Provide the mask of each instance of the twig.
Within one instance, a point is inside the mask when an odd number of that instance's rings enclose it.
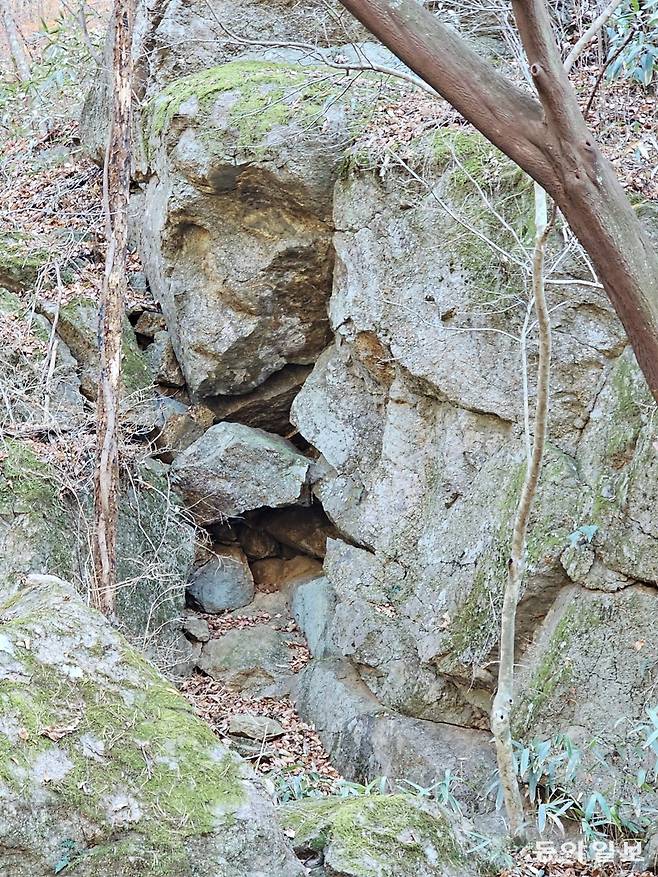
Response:
[[[631,31],[626,39],[619,48],[616,53],[609,58],[603,66],[597,78],[582,115],[586,121],[600,85],[607,69],[620,55],[636,34],[635,29],[631,29]]]

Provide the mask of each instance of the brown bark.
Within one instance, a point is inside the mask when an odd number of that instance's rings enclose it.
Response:
[[[29,81],[31,75],[29,58],[12,12],[9,0],[0,0],[0,9],[2,16],[6,37],[12,59],[18,78],[24,82]]]
[[[92,596],[94,605],[108,615],[114,612],[117,579],[116,558],[119,476],[119,399],[121,380],[122,333],[126,287],[126,270],[128,251],[128,208],[131,162],[132,25],[133,15],[133,0],[116,0],[114,9],[113,104],[110,139],[105,166],[105,202],[108,244],[101,307],[99,332],[100,354],[100,371],[97,410],[97,452],[93,544],[94,578]]]
[[[612,304],[623,325],[654,398],[658,401],[658,256],[626,196],[609,161],[602,154],[584,120],[555,43],[545,0],[513,0],[514,14],[540,101],[524,93],[489,64],[467,43],[414,0],[341,0],[342,4],[409,67],[455,107],[479,131],[521,167],[552,196],[591,259]]]

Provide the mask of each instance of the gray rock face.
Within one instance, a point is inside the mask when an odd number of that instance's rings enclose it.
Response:
[[[0,836],[0,873],[20,877],[54,873],[66,859],[81,877],[140,875],[175,877],[210,874],[226,877],[301,877],[303,871],[276,824],[272,806],[257,790],[250,770],[224,747],[173,687],[65,583],[52,577],[33,576],[14,598],[0,585],[0,607],[4,621],[0,657],[0,748],[2,752]]]
[[[305,501],[306,484],[310,461],[285,439],[240,424],[222,423],[214,426],[175,459],[171,469],[173,482],[199,523],[208,524],[239,515],[245,511],[266,506],[276,507]]]
[[[57,333],[68,347],[80,367],[81,392],[92,400],[96,398],[98,386],[98,301],[80,297],[58,308],[53,302],[42,302],[39,306],[41,313],[52,321],[57,313]],[[147,364],[138,348],[132,328],[125,319],[122,343],[122,390],[124,397],[124,407],[132,408],[128,397],[151,387],[152,380]]]
[[[456,779],[455,794],[466,807],[487,811],[491,806],[483,799],[482,788],[490,784],[495,768],[495,758],[490,742],[491,733],[448,724],[418,720],[387,710],[376,698],[349,661],[327,658],[314,661],[304,670],[297,689],[296,705],[301,714],[313,723],[338,769],[347,776],[362,780],[384,775],[392,780],[407,780],[426,787],[432,785],[448,768]]]
[[[292,407],[291,420],[322,456],[313,470],[313,489],[346,542],[329,540],[324,570],[336,601],[324,603],[325,622],[317,622],[316,650],[358,667],[358,679],[383,707],[394,712],[390,720],[355,719],[343,753],[344,763],[386,765],[386,757],[370,755],[401,716],[418,718],[430,753],[434,730],[454,726],[487,733],[501,601],[511,527],[523,472],[522,395],[518,342],[512,337],[522,323],[523,312],[497,313],[505,287],[490,251],[460,237],[428,193],[409,191],[409,181],[393,172],[383,176],[356,169],[337,183],[335,208],[337,263],[330,312],[337,342],[323,353]],[[589,704],[581,724],[566,704],[565,688],[544,672],[555,652],[549,632],[559,622],[564,592],[608,606],[609,626],[599,623],[588,637],[603,666],[612,665],[623,632],[632,629],[630,602],[658,608],[658,592],[643,587],[656,582],[656,529],[649,507],[657,501],[654,408],[616,318],[599,290],[575,282],[550,284],[554,331],[550,441],[528,542],[528,572],[518,620],[518,660],[528,669],[520,683],[519,734],[541,727],[545,736],[571,730],[581,743],[601,733],[609,749],[625,737],[610,709],[606,675],[576,670],[569,688],[575,702]],[[428,179],[458,210],[468,210],[463,179],[438,161]],[[313,671],[307,671],[299,693],[302,714],[313,717],[323,695],[313,696]],[[616,782],[635,770],[634,758],[628,755],[611,771]],[[638,622],[643,651],[653,655],[657,640]],[[562,270],[574,281],[588,277],[571,257]],[[528,346],[531,411],[536,351],[533,339]],[[641,698],[626,705],[635,722],[642,723]],[[615,671],[621,680],[638,669],[629,661]],[[591,543],[575,531],[588,525],[595,527]],[[523,193],[506,191],[522,205]],[[528,704],[533,704],[532,722],[526,721]],[[456,739],[445,748],[458,752]]]
[[[328,637],[328,630],[335,607],[336,598],[332,586],[326,577],[322,576],[308,581],[302,581],[295,586],[291,596],[290,605],[291,612],[297,624],[304,635],[312,655],[316,657],[323,657],[329,652]]]
[[[213,614],[242,607],[250,603],[254,594],[254,582],[245,556],[239,546],[216,546],[213,557],[197,570],[187,588],[188,597],[204,612]]]
[[[154,382],[169,387],[179,388],[185,386],[185,379],[176,358],[168,332],[160,331],[155,334],[152,344],[148,348],[146,354],[146,360]]]
[[[251,391],[288,363],[311,364],[328,339],[327,302],[330,290],[332,263],[331,237],[326,225],[330,209],[329,199],[337,157],[324,141],[311,140],[292,154],[276,148],[276,164],[265,155],[260,159],[255,150],[242,150],[245,158],[236,160],[235,149],[240,149],[241,136],[234,123],[249,84],[266,107],[266,91],[282,86],[275,67],[229,69],[219,72],[215,107],[205,109],[194,95],[194,87],[203,88],[202,80],[176,84],[182,93],[191,89],[191,97],[181,104],[174,90],[160,98],[166,108],[153,110],[153,119],[175,107],[183,125],[164,129],[161,136],[175,139],[160,155],[158,175],[147,191],[145,219],[154,232],[145,243],[143,254],[151,288],[161,304],[187,384],[195,398]],[[292,125],[276,139],[285,143],[296,136]]]

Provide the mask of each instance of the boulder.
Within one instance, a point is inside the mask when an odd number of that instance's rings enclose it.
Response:
[[[605,799],[619,801],[630,809],[637,793],[637,774],[642,769],[651,771],[655,764],[655,754],[643,745],[654,730],[647,715],[646,685],[654,685],[657,679],[658,637],[653,619],[658,608],[658,594],[654,586],[635,584],[611,593],[588,589],[573,584],[563,589],[524,655],[517,681],[517,694],[513,725],[515,738],[523,740],[552,738],[558,728],[582,754],[575,788],[601,792]],[[647,788],[644,792],[645,807],[658,804],[658,795]],[[605,763],[605,772],[598,768]]]
[[[159,397],[159,401],[167,398],[166,410],[154,438],[155,444],[158,450],[158,456],[166,462],[172,462],[179,453],[185,450],[204,434],[207,429],[213,424],[213,416],[211,411],[203,405],[188,406],[165,397]]]
[[[244,737],[262,742],[270,739],[274,739],[283,735],[286,732],[279,722],[269,717],[246,714],[236,714],[230,717],[228,730],[229,734]]]
[[[211,559],[197,569],[187,587],[188,599],[203,612],[213,614],[242,607],[250,603],[254,594],[254,582],[246,557],[239,546],[228,546],[216,545],[213,550]]]
[[[145,224],[150,232],[142,238],[142,256],[152,291],[164,312],[174,348],[193,399],[251,392],[288,365],[309,366],[329,341],[327,306],[332,281],[331,198],[344,151],[346,127],[364,123],[372,92],[366,80],[359,80],[346,97],[343,80],[327,78],[326,69],[250,60],[204,69],[172,82],[149,102],[144,134],[156,172],[146,192]]]
[[[210,524],[226,517],[235,517],[245,511],[265,506],[277,507],[306,501],[306,483],[310,461],[285,439],[237,423],[222,423],[214,426],[175,459],[171,469],[173,482],[196,519],[203,524]]]
[[[207,397],[204,401],[212,410],[217,421],[230,421],[243,423],[250,426],[290,437],[295,432],[290,423],[290,408],[293,400],[311,371],[311,366],[295,365],[288,365],[268,378],[265,382],[253,390],[240,395]]]
[[[161,313],[156,311],[146,310],[142,311],[134,324],[134,330],[136,335],[141,336],[151,341],[155,338],[158,333],[167,329],[165,318]]]
[[[396,720],[355,719],[340,756],[348,774],[359,766],[388,764],[387,728],[404,716],[402,738],[417,739],[418,727],[440,729],[434,753],[459,752],[459,739],[446,729],[455,728],[471,746],[487,732],[511,529],[525,467],[521,370],[516,336],[524,321],[524,308],[501,306],[510,287],[525,288],[516,268],[500,264],[482,240],[471,236],[437,205],[436,197],[522,260],[531,214],[531,191],[504,159],[475,135],[443,129],[409,146],[410,163],[421,169],[429,188],[414,185],[408,175],[382,166],[367,141],[357,145],[353,164],[336,185],[335,209],[337,266],[329,313],[336,340],[320,357],[291,408],[291,420],[320,455],[311,472],[312,489],[343,539],[328,539],[324,569],[330,588],[317,605],[319,654],[349,662],[360,682]],[[538,497],[530,521],[525,587],[517,618],[517,660],[524,667],[521,695],[527,707],[533,688],[542,688],[542,667],[554,652],[548,633],[565,609],[563,594],[569,593],[574,606],[594,599],[609,607],[610,626],[592,647],[604,667],[612,667],[620,637],[631,641],[630,601],[639,595],[648,614],[658,566],[655,513],[657,494],[654,407],[615,314],[575,255],[568,253],[550,287],[554,343],[549,439]],[[606,710],[608,683],[590,667],[552,697],[538,698],[532,720],[517,719],[520,737],[573,732],[580,742],[603,736],[607,763],[614,745],[622,749],[625,731],[615,710]],[[506,232],[492,227],[469,180],[484,180],[490,203],[504,205],[512,221]],[[536,341],[532,335],[528,348],[530,411],[534,402]],[[606,788],[608,771],[588,764],[589,788]],[[627,704],[638,725],[649,700]],[[573,713],[571,701],[589,705],[581,726]],[[655,644],[640,622],[641,653]],[[633,665],[627,658],[615,672],[623,680]],[[634,772],[633,758],[622,757],[620,770]],[[558,237],[549,244],[554,259],[562,252]],[[305,704],[306,681],[301,682],[300,703]]]
[[[296,507],[265,511],[259,514],[255,520],[255,524],[262,528],[280,543],[298,551],[319,559],[324,558],[326,551],[326,542],[329,537],[335,538],[339,535],[337,530],[328,520],[321,507],[316,504],[305,508]]]
[[[478,857],[467,851],[473,848],[474,832],[471,838],[452,815],[430,800],[406,794],[391,794],[337,798],[309,799],[292,802],[279,808],[278,817],[300,858],[320,857],[328,873],[342,877],[472,877],[490,871],[479,867]]]
[[[197,666],[214,679],[221,682],[228,690],[256,697],[281,689],[280,683],[287,686],[291,676],[291,654],[287,644],[292,637],[267,625],[258,624],[248,628],[231,630],[223,635],[204,644]]]
[[[0,653],[0,701],[2,705],[0,794],[3,804],[0,820],[0,872],[20,877],[57,873],[69,867],[82,877],[143,875],[181,877],[210,873],[234,877],[301,877],[303,871],[277,827],[271,805],[260,793],[248,768],[222,746],[211,730],[194,715],[191,707],[163,677],[65,583],[53,577],[33,576],[19,593],[2,595],[3,647]]]
[[[4,230],[0,235],[0,289],[14,293],[18,293],[33,286],[42,268],[48,263],[50,257],[47,241],[37,240],[20,232]]]

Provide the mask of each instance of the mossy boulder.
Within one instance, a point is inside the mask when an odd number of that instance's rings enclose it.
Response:
[[[0,233],[0,288],[5,288],[14,292],[19,292],[32,286],[35,282],[40,270],[49,261],[49,255],[43,244],[32,240],[26,235],[16,232],[5,232]]]
[[[184,590],[194,557],[194,530],[186,521],[169,485],[165,467],[151,460],[123,478],[120,504],[117,554],[119,586],[117,602],[118,617],[126,632],[146,646],[171,648],[178,638],[180,618],[184,603]],[[16,585],[28,573],[48,573],[73,581],[83,594],[88,588],[88,534],[92,510],[92,496],[85,489],[73,500],[70,491],[64,490],[61,476],[37,444],[7,439],[0,450],[0,576]]]
[[[25,877],[70,871],[83,877],[190,877],[200,875],[211,877],[299,877],[303,873],[276,825],[272,806],[258,793],[248,768],[219,744],[211,730],[193,715],[191,707],[162,676],[64,582],[52,577],[32,576],[21,590],[0,603],[2,626],[0,657],[0,802],[0,872]]]
[[[99,302],[91,298],[79,297],[59,307],[52,302],[44,301],[39,304],[40,311],[51,321],[57,318],[57,333],[67,346],[77,361],[80,368],[81,390],[88,398],[95,399],[97,394],[99,366],[98,354]],[[140,351],[132,328],[126,318],[124,322],[122,344],[122,372],[123,392],[126,397],[150,390],[153,381],[147,361]]]
[[[287,365],[312,364],[328,342],[327,304],[331,289],[333,254],[331,239],[332,194],[347,142],[366,122],[373,106],[375,83],[364,78],[347,90],[341,78],[309,66],[250,60],[233,62],[195,72],[171,83],[149,102],[143,125],[155,174],[147,188],[142,255],[150,286],[163,309],[178,362],[194,398],[222,397],[254,390]]]
[[[301,857],[321,857],[327,872],[338,877],[466,877],[480,873],[468,859],[465,850],[464,838],[449,815],[433,802],[404,794],[342,798],[306,799],[279,807],[279,819],[291,838],[294,848]]]

